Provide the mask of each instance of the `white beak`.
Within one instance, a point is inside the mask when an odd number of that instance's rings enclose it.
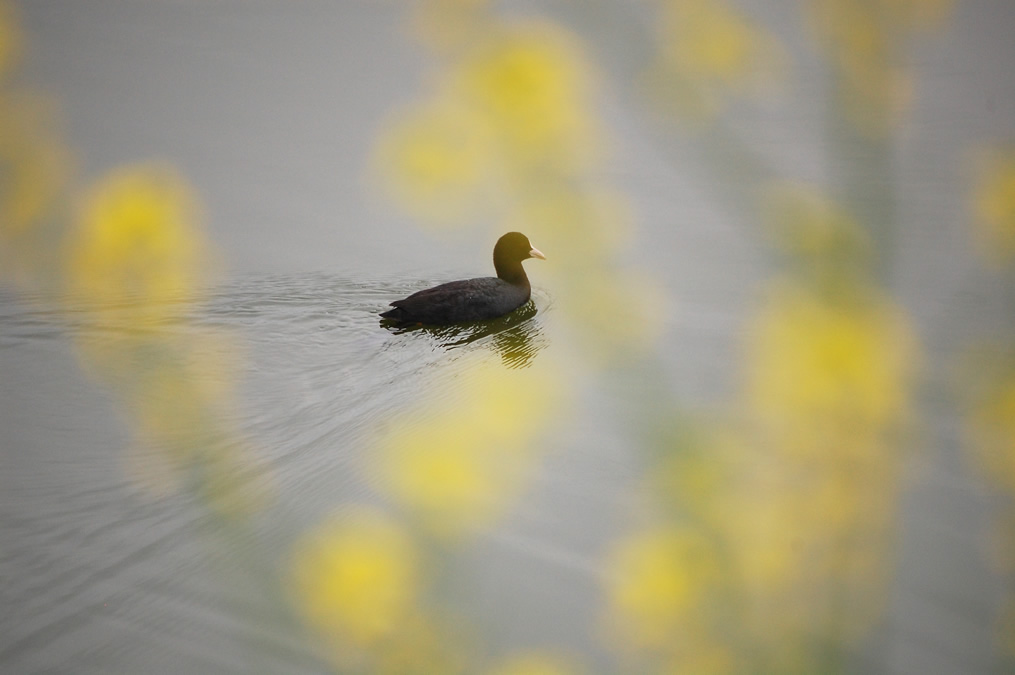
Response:
[[[546,260],[546,256],[542,252],[535,248],[532,248],[529,253],[529,256],[533,258],[537,258],[542,260]]]

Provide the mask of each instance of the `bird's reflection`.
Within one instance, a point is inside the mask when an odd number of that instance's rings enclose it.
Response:
[[[530,366],[536,354],[548,344],[541,324],[535,320],[537,312],[535,304],[531,300],[511,313],[493,320],[445,326],[408,325],[394,321],[382,319],[379,325],[396,334],[419,331],[432,336],[438,345],[449,350],[465,346],[490,337],[489,343],[500,355],[505,366],[509,368],[524,368]]]

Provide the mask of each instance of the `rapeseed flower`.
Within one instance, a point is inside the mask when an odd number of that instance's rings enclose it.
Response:
[[[559,386],[555,379],[530,371],[510,370],[483,364],[469,373],[454,397],[423,407],[381,439],[375,470],[384,491],[419,517],[430,532],[440,536],[457,537],[487,526],[504,511],[512,498],[518,495],[535,461],[534,442],[559,409]]]
[[[976,219],[978,242],[985,256],[993,262],[1010,262],[1015,255],[1015,150],[1009,149],[982,157],[978,181],[973,197],[972,205]]]
[[[200,212],[195,195],[182,177],[168,166],[148,164],[119,168],[94,185],[85,196],[69,243],[68,292],[76,299],[105,311],[126,311],[135,326],[153,325],[166,318],[173,304],[192,299],[198,289],[209,277],[210,257],[205,237],[199,226]]]
[[[916,356],[915,340],[901,312],[875,295],[833,302],[788,280],[770,286],[761,309],[748,328],[747,366],[745,388],[747,407],[754,419],[773,435],[774,443],[784,453],[818,457],[829,447],[838,447],[838,439],[875,436],[896,430],[907,414],[910,377]]]
[[[297,608],[313,628],[336,641],[336,646],[345,645],[360,648],[374,647],[395,634],[411,616],[420,591],[420,566],[414,542],[398,522],[373,509],[347,507],[303,535],[294,547],[290,570],[293,598]]]
[[[617,640],[622,648],[641,650],[664,649],[678,641],[685,624],[693,624],[707,613],[703,603],[714,589],[717,576],[717,561],[710,545],[699,533],[685,528],[660,527],[629,533],[612,544],[605,564],[610,578],[606,582],[607,604],[606,624],[612,638]]]
[[[481,114],[498,136],[501,155],[509,166],[526,171],[547,167],[560,173],[587,167],[597,153],[599,136],[587,111],[592,93],[592,72],[573,36],[553,24],[532,22],[511,27],[493,35],[458,63],[450,73],[449,88],[454,95]]]
[[[483,202],[496,170],[493,131],[486,120],[474,110],[451,99],[442,98],[410,109],[381,132],[381,139],[376,152],[375,162],[387,189],[398,204],[430,225],[446,226],[463,224]]]

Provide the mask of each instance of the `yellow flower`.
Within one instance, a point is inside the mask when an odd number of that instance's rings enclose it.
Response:
[[[760,312],[748,328],[746,391],[748,409],[764,427],[774,433],[786,452],[811,454],[836,443],[837,435],[858,435],[862,438],[887,432],[901,422],[907,410],[909,378],[915,356],[915,342],[900,311],[874,297],[834,303],[792,283],[782,282],[772,286]]]
[[[978,457],[993,482],[1015,495],[1015,372],[1010,372],[1000,379],[980,398],[970,418],[972,437]]]
[[[802,583],[802,545],[816,533],[801,528],[803,517],[792,507],[799,507],[789,490],[780,494],[774,490],[769,492],[751,491],[741,495],[726,495],[730,500],[726,525],[727,538],[745,593],[749,596],[783,593],[791,583]]]
[[[415,35],[422,43],[435,50],[447,52],[466,47],[471,41],[483,38],[491,28],[487,11],[490,4],[489,0],[424,0],[418,4],[413,17],[413,27]]]
[[[0,172],[4,177],[0,185],[0,275],[25,284],[44,281],[53,258],[51,241],[45,237],[48,230],[43,226],[56,215],[56,207],[61,205],[60,196],[65,187],[68,170],[68,153],[57,137],[51,106],[48,101],[33,95],[19,95],[0,98]]]
[[[291,569],[292,588],[297,606],[309,623],[324,634],[344,643],[359,647],[370,647],[395,633],[409,616],[419,592],[419,570],[416,550],[410,537],[396,522],[373,510],[349,508],[339,512],[300,539],[294,548]]]
[[[583,277],[574,280],[566,287],[559,289],[563,309],[586,334],[579,337],[588,351],[587,355],[604,364],[621,360],[626,356],[640,356],[655,344],[662,331],[667,310],[667,301],[658,282],[635,270],[618,271],[612,278],[601,274],[605,266],[598,269],[586,269]]]
[[[70,240],[69,290],[74,297],[110,310],[119,309],[127,312],[135,324],[139,321],[157,321],[166,316],[172,303],[187,300],[208,277],[209,257],[204,236],[198,226],[198,208],[196,198],[181,176],[169,167],[157,165],[139,165],[118,169],[102,180],[88,192],[78,218],[77,227]]]
[[[554,258],[554,265],[547,273],[565,269],[561,275],[564,281],[571,275],[587,274],[590,267],[607,264],[630,242],[634,226],[631,206],[625,196],[605,187],[584,191],[553,189],[524,196],[502,229],[539,232],[540,245],[549,250],[567,251],[567,255]]]
[[[433,406],[427,406],[384,438],[378,451],[378,473],[384,488],[422,518],[424,525],[440,536],[456,536],[486,526],[505,509],[510,499],[517,494],[534,460],[531,448],[534,437],[541,431],[555,410],[557,401],[556,382],[530,371],[507,370],[483,364],[467,375],[456,396]]]
[[[758,89],[779,79],[786,61],[778,42],[744,16],[725,3],[709,0],[670,0],[662,4],[663,11],[659,27],[659,60],[647,74],[649,93],[668,111],[685,121],[706,122],[716,115],[724,98],[733,93],[743,93],[750,88]]]
[[[954,3],[953,0],[876,0],[871,4],[887,24],[899,29],[905,29],[909,30],[933,28],[946,18]],[[836,0],[856,4],[861,4],[856,0]]]
[[[486,121],[473,110],[450,99],[439,99],[426,104],[412,108],[391,123],[381,134],[374,161],[391,195],[402,208],[432,225],[457,225],[473,215],[473,210],[483,203],[484,193],[493,174],[495,161],[491,132]]]
[[[474,670],[469,668],[470,658],[478,637],[475,633],[475,626],[464,622],[461,618],[438,611],[432,606],[422,606],[418,600],[415,609],[399,628],[395,639],[388,640],[371,654],[375,657],[369,668],[346,668],[341,671],[370,672],[379,675],[429,675],[434,672],[443,675],[466,675]]]
[[[672,657],[661,672],[670,675],[681,675],[695,673],[713,675],[723,675],[737,673],[751,672],[752,668],[747,667],[747,662],[734,651],[730,645],[707,639],[697,640]]]
[[[560,171],[584,166],[596,155],[598,141],[589,112],[592,75],[590,68],[572,36],[552,24],[531,23],[519,26],[491,38],[460,64],[452,74],[451,87],[454,94],[483,115],[498,135],[502,155],[524,168],[539,165],[549,165]]]
[[[622,646],[643,649],[661,648],[676,641],[681,624],[705,609],[701,603],[712,589],[715,572],[715,559],[710,547],[700,535],[685,529],[656,529],[633,533],[614,543],[606,560],[610,577],[607,588],[608,608],[607,623]]]
[[[717,83],[727,86],[738,86],[757,74],[757,68],[773,63],[777,49],[775,42],[726,4],[712,0],[679,0],[666,3],[663,26],[666,41],[665,52],[681,73],[698,80]]]
[[[0,2],[0,77],[5,76],[17,60],[21,52],[22,38],[19,20],[12,4],[5,0]]]
[[[763,207],[769,227],[778,246],[788,252],[804,258],[826,262],[833,257],[862,259],[866,257],[872,247],[868,236],[850,214],[811,186],[787,182],[768,186],[763,193]]]
[[[982,159],[978,184],[973,199],[973,206],[977,222],[980,247],[986,257],[992,260],[1010,262],[1015,254],[1015,150],[1009,149]]]
[[[746,446],[738,436],[730,430],[720,429],[708,432],[694,429],[687,431],[682,429],[679,437],[666,439],[663,443],[669,453],[656,464],[655,468],[647,477],[649,488],[667,503],[687,512],[695,518],[716,529],[725,509],[725,492],[732,489],[737,461],[745,456]]]
[[[933,27],[946,15],[951,5],[951,0],[877,0],[870,2],[855,0],[821,0],[807,4],[816,37],[821,47],[827,50],[839,73],[842,88],[839,94],[846,115],[859,131],[871,135],[884,134],[897,119],[912,98],[912,86],[909,77],[899,63],[898,53],[906,38],[913,30]]]

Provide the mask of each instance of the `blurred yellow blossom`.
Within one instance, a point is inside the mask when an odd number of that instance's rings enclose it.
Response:
[[[674,62],[681,73],[703,82],[712,82],[729,87],[738,87],[759,75],[758,69],[767,65],[774,66],[779,54],[779,45],[760,28],[752,24],[750,20],[725,3],[706,0],[677,0],[664,3],[664,15],[662,26],[666,40],[663,45],[664,54]]]
[[[872,294],[832,301],[790,281],[784,280],[769,287],[759,313],[747,328],[748,344],[745,391],[748,408],[764,426],[775,434],[786,453],[820,453],[833,438],[891,431],[907,413],[909,383],[916,355],[915,340],[902,314],[888,302]]]
[[[838,72],[839,100],[847,116],[858,130],[869,135],[879,135],[889,130],[912,99],[912,87],[908,73],[900,64],[899,54],[906,38],[915,30],[931,28],[937,25],[950,9],[951,0],[820,0],[806,4],[816,38],[829,55]]]
[[[359,647],[374,646],[397,631],[409,617],[418,598],[420,569],[415,546],[406,531],[395,521],[377,511],[351,507],[338,512],[303,536],[294,547],[291,568],[292,589],[297,606],[310,625],[324,634],[338,641],[337,648],[344,644]]]
[[[4,216],[0,224],[0,238],[13,239],[31,227],[39,225],[40,221],[55,204],[58,196],[65,185],[68,161],[67,150],[55,139],[52,109],[45,100],[30,95],[6,96],[0,102],[0,164],[4,169],[5,178],[0,196],[0,212]]]
[[[638,531],[627,535],[612,544],[606,563],[609,576],[606,586],[608,604],[606,624],[612,639],[616,639],[622,647],[638,649],[655,649],[674,645],[679,639],[683,623],[702,618],[701,600],[712,591],[717,578],[717,561],[710,545],[700,534],[687,529],[660,528]]]
[[[655,465],[655,470],[647,474],[647,488],[651,493],[663,496],[666,503],[675,503],[698,522],[702,522],[715,531],[727,509],[724,499],[734,477],[732,469],[744,454],[745,442],[732,430],[720,428],[706,430],[700,428],[680,429],[675,438],[668,434],[659,442],[667,452]],[[681,426],[688,426],[687,422],[681,422]]]
[[[805,652],[809,634],[826,633],[846,640],[867,627],[878,608],[884,570],[888,568],[887,545],[894,501],[898,459],[887,443],[874,446],[878,452],[843,458],[839,446],[843,440],[830,435],[819,451],[806,457],[784,451],[778,438],[772,443],[748,425],[686,428],[686,423],[661,440],[672,452],[655,467],[647,484],[662,506],[694,523],[721,554],[715,578],[723,582],[699,595],[693,616],[721,616],[729,623],[682,625],[672,637],[674,644],[696,628],[694,643],[673,653],[675,672],[699,672],[693,665],[708,657],[707,645],[715,643],[716,671],[737,670],[747,656],[763,670],[782,671],[811,661]],[[731,629],[740,639],[724,648],[719,645]],[[849,597],[849,604],[838,604],[837,596]],[[836,589],[834,597],[827,597],[830,588]]]
[[[408,212],[431,224],[457,225],[493,210],[510,209],[511,200],[589,167],[599,153],[600,138],[591,113],[593,72],[574,36],[550,22],[529,21],[507,25],[490,19],[479,26],[466,17],[456,30],[472,31],[471,39],[455,38],[460,45],[436,79],[435,92],[426,100],[409,108],[383,131],[375,153],[375,164],[391,196]],[[446,1],[431,8],[440,16],[471,15],[479,10],[474,4]]]
[[[18,19],[13,4],[4,0],[0,4],[0,77],[5,76],[10,69],[14,66],[21,52],[22,44],[22,37]]]
[[[59,138],[54,107],[51,102],[36,94],[4,91],[0,98],[0,228],[0,277],[10,279],[25,287],[51,284],[55,275],[52,269],[57,261],[53,251],[52,238],[63,203],[63,193],[67,186],[69,170],[69,153]]]
[[[650,93],[671,112],[685,121],[705,121],[711,119],[719,110],[724,99],[731,95],[778,81],[787,62],[780,44],[762,28],[726,3],[706,0],[665,0],[661,2],[662,16],[659,25],[659,61],[649,73]]]
[[[801,259],[825,265],[838,260],[857,263],[866,262],[873,248],[869,236],[849,213],[814,187],[801,183],[783,182],[765,186],[762,192],[762,205],[768,227],[779,248]]]
[[[369,670],[373,673],[388,675],[429,675],[436,672],[445,675],[468,675],[475,670],[469,668],[478,637],[475,633],[475,627],[437,610],[435,606],[428,604],[421,598],[417,598],[413,609],[408,617],[402,621],[395,636],[373,651],[374,660]]]
[[[422,43],[439,52],[447,52],[465,48],[477,39],[482,39],[491,27],[487,11],[491,3],[487,0],[423,0],[418,3],[412,18],[414,33]]]
[[[190,299],[200,284],[208,280],[211,262],[204,235],[199,228],[199,210],[195,195],[182,177],[168,166],[145,164],[118,169],[97,183],[86,195],[70,243],[68,290],[74,298],[109,308],[130,308],[135,322],[158,321],[165,316],[172,303]]]
[[[1001,377],[993,376],[993,382],[981,394],[973,409],[970,419],[970,427],[977,457],[993,482],[1015,496],[1015,371],[1010,370]]]
[[[805,645],[807,631],[821,631],[845,640],[867,628],[879,607],[901,461],[901,441],[910,406],[910,391],[917,358],[917,344],[903,312],[864,284],[856,276],[845,287],[815,288],[787,276],[767,287],[760,309],[748,327],[745,372],[745,428],[751,432],[736,461],[730,462],[722,495],[713,502],[727,515],[718,521],[722,538],[739,573],[748,608],[742,614],[759,645]],[[828,597],[828,585],[839,590]]]
[[[511,164],[525,168],[548,166],[560,172],[585,167],[596,154],[599,138],[588,111],[593,78],[590,65],[585,59],[575,37],[552,23],[532,22],[513,26],[491,36],[458,64],[449,76],[453,93],[481,113],[498,135],[501,155]]]
[[[977,186],[973,198],[973,207],[976,218],[978,242],[983,253],[991,261],[1010,262],[1015,254],[1015,149],[1008,149],[984,155],[981,159]]]
[[[690,673],[696,673],[712,675],[722,675],[738,673],[753,672],[749,666],[750,660],[742,657],[730,646],[706,639],[697,639],[690,645],[679,650],[663,662],[659,672],[669,675],[682,675]]]
[[[608,264],[631,243],[634,226],[634,216],[629,200],[622,194],[605,186],[597,186],[587,191],[553,189],[527,194],[510,214],[502,229],[509,231],[528,231],[539,232],[540,245],[549,250],[567,251],[567,255],[555,257],[548,274],[565,269],[562,280],[579,271],[579,267],[594,264]]]
[[[376,152],[375,163],[393,197],[407,211],[433,225],[458,225],[474,215],[475,208],[481,205],[495,169],[495,161],[492,131],[485,119],[474,110],[449,99],[441,99],[408,110],[381,132],[381,139]]]
[[[917,348],[903,313],[859,280],[859,274],[847,277],[848,283],[828,289],[788,275],[766,287],[757,313],[746,329],[744,408],[731,420],[714,428],[680,425],[659,441],[668,452],[647,483],[662,507],[693,526],[712,552],[708,572],[682,574],[681,578],[706,580],[697,584],[698,593],[682,604],[671,600],[665,607],[684,621],[644,620],[658,630],[640,642],[628,637],[627,644],[643,654],[663,648],[676,671],[697,672],[692,665],[707,662],[704,645],[715,645],[716,671],[736,670],[749,661],[758,669],[775,672],[804,669],[820,661],[809,645],[814,634],[848,640],[869,627],[881,605],[901,456],[900,441],[906,419]],[[802,259],[833,255],[856,225],[832,205],[808,192],[788,191],[776,210],[790,220],[778,226],[803,231],[808,241],[793,244]],[[658,570],[679,568],[671,562],[629,576],[643,580],[666,579]],[[722,642],[731,630],[739,638],[725,647]],[[681,597],[673,585],[659,596]],[[666,559],[662,554],[640,553],[647,560]]]
[[[386,491],[409,508],[435,535],[458,536],[486,526],[505,509],[510,499],[517,495],[534,461],[533,442],[559,408],[559,385],[554,379],[538,371],[508,370],[484,363],[470,371],[453,397],[425,407],[384,437],[379,448],[377,472]]]
[[[915,29],[925,29],[937,27],[948,15],[954,4],[954,0],[880,0],[882,11],[889,16],[892,23],[896,25],[906,26]]]
[[[586,355],[601,363],[615,362],[626,357],[635,358],[642,356],[655,344],[661,334],[670,311],[660,283],[654,278],[640,270],[625,269],[617,270],[614,277],[605,273],[606,265],[601,267],[589,266],[568,285],[558,289],[565,312],[585,334],[578,336],[587,350]]]

